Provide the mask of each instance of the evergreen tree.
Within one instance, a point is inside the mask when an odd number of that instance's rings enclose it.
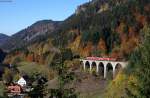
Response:
[[[59,86],[58,89],[51,89],[50,92],[51,96],[50,94],[50,98],[77,98],[77,94],[75,93],[75,89],[73,88],[67,88],[64,86],[74,80],[75,76],[74,78],[74,73],[72,72],[67,71],[67,67],[63,64],[62,64],[58,67],[57,71],[58,70],[59,77],[58,75]]]
[[[139,48],[135,50],[135,51],[131,56],[130,61],[130,65],[129,63],[130,67],[128,69],[130,70],[130,74],[134,74],[134,76],[138,79],[139,83],[137,85],[137,90],[140,92],[138,96],[137,94],[136,96],[131,93],[130,90],[128,91],[129,97],[134,98],[132,97],[137,98],[150,98],[150,55],[149,57],[150,53],[150,27],[145,27],[142,32],[142,34],[144,34],[143,38],[143,42],[142,43],[139,47]]]
[[[28,93],[28,96],[32,98],[44,98],[44,95],[45,97],[48,92],[47,90],[47,86],[46,82],[47,84],[47,79],[40,74],[37,73],[37,74],[33,76],[34,80],[33,78],[34,82],[33,81],[32,85],[33,90],[32,91]]]

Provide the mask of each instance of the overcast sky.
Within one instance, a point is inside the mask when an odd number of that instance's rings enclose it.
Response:
[[[39,20],[43,20],[48,19],[57,20],[57,21],[66,19],[67,17],[74,13],[77,6],[89,1],[90,0],[0,0],[0,33],[5,33],[3,34],[11,35],[29,26],[35,22]]]

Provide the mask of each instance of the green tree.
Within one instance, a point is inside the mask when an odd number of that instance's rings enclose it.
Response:
[[[149,57],[150,51],[150,27],[147,26],[146,28],[145,26],[141,33],[145,35],[143,35],[143,40],[141,45],[136,49],[134,53],[131,55],[130,62],[128,69],[129,70],[129,74],[133,74],[137,79],[139,82],[137,86],[137,90],[139,91],[139,94],[137,95],[132,94],[132,93],[129,88],[128,91],[129,97],[134,98],[132,97],[137,98],[150,98],[150,84],[149,86],[150,82],[150,55]]]
[[[92,34],[92,41],[94,45],[98,45],[97,44],[99,41],[100,37],[100,33],[98,32],[96,32]]]
[[[61,55],[62,53],[62,59],[63,61],[68,60],[72,60],[73,56],[72,50],[70,49],[62,49]]]
[[[47,90],[47,86],[46,82],[47,84],[47,79],[40,74],[39,73],[35,73],[37,74],[33,75],[32,80],[33,78],[32,86],[33,90],[32,91],[28,93],[28,96],[32,98],[44,98],[44,96],[46,96],[48,92]]]
[[[89,41],[90,37],[90,33],[88,32],[83,32],[81,36],[81,39],[83,43],[87,43]]]
[[[50,98],[77,98],[77,94],[75,93],[75,89],[73,88],[65,88],[65,85],[69,83],[75,79],[74,74],[75,73],[67,71],[67,67],[63,64],[62,64],[56,69],[58,70],[58,74],[59,76],[58,77],[59,85],[58,89],[51,89],[50,92],[51,96],[50,94]]]
[[[141,31],[142,37],[143,35],[141,44],[135,49],[135,50],[131,55],[129,61],[128,67],[120,73],[117,76],[108,86],[106,90],[105,97],[108,98],[150,98],[150,94],[149,96],[150,90],[150,56],[149,57],[150,51],[150,27],[147,26]]]
[[[2,74],[3,81],[6,81],[4,82],[9,83],[13,81],[13,75],[11,70],[7,68],[6,67],[3,75]]]

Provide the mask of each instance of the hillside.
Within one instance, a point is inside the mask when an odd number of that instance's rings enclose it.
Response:
[[[75,14],[74,14],[64,21],[62,28],[60,30],[61,33],[59,33],[62,39],[60,40],[62,40],[60,44],[63,47],[67,47],[72,49],[73,53],[79,54],[84,57],[89,56],[108,56],[122,58],[127,58],[128,56],[140,42],[140,35],[141,37],[140,31],[144,26],[145,24],[149,24],[149,10],[150,6],[148,0],[114,0],[93,0],[93,1],[82,5],[78,7]],[[58,38],[54,41],[57,42]]]
[[[19,48],[27,46],[31,44],[32,43],[34,43],[39,40],[43,40],[56,30],[61,23],[62,22],[57,21],[47,20],[40,20],[42,21],[38,21],[30,26],[26,28],[11,36],[9,40],[8,40],[0,46],[3,49],[9,51]]]
[[[91,56],[97,56],[121,58],[127,59],[132,51],[137,47],[140,42],[141,38],[141,31],[144,26],[150,22],[150,17],[149,13],[150,9],[149,0],[142,0],[144,1],[138,0],[139,1],[133,0],[115,0],[117,1],[109,0],[94,0],[84,4],[78,7],[75,13],[62,22],[44,21],[40,21],[25,29],[13,35],[9,41],[6,42],[2,48],[7,50],[9,49],[13,50],[15,49],[19,50],[24,51],[23,54],[28,55],[27,53],[34,55],[38,55],[45,58],[45,59],[51,55],[50,50],[55,51],[59,51],[58,47],[59,48],[65,48],[70,49],[73,55],[78,55],[82,57]]]
[[[3,52],[0,48],[0,65],[2,63],[5,58],[6,54],[7,53]]]
[[[74,14],[73,14],[65,20],[60,22],[56,21],[47,20],[39,21],[15,34],[7,41],[3,44],[2,49],[9,51],[9,52],[4,61],[7,64],[11,63],[19,71],[17,75],[23,74],[28,75],[32,80],[33,78],[37,81],[35,77],[37,75],[42,75],[48,78],[48,88],[52,90],[55,96],[61,96],[61,94],[65,96],[69,93],[74,94],[75,90],[80,93],[81,98],[96,98],[102,96],[107,96],[103,98],[149,98],[149,77],[145,74],[149,74],[149,58],[150,28],[150,0],[93,0],[82,5],[78,6]],[[78,58],[83,58],[88,56],[107,57],[121,59],[119,60],[130,62],[126,69],[123,69],[117,73],[114,79],[112,81],[113,68],[108,69],[108,74],[112,74],[109,78],[104,79],[100,74],[96,73],[94,67],[89,75],[89,70],[84,71]],[[141,97],[140,94],[147,95],[147,97]],[[148,82],[143,81],[144,78]],[[61,89],[57,88],[59,85]],[[105,69],[101,69],[102,72]],[[141,91],[139,94],[139,88]],[[75,97],[69,97],[72,98],[77,98]],[[40,94],[41,87],[39,91]],[[68,81],[72,81],[71,83]],[[140,97],[136,96],[140,95]]]
[[[10,37],[4,34],[0,33],[0,48],[2,44],[3,46],[3,42],[4,44],[9,38]]]

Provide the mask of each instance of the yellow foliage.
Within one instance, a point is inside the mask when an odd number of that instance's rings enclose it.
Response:
[[[123,97],[124,98],[128,98],[126,96],[125,89],[127,86],[127,76],[124,74],[123,73],[119,73],[115,79],[109,84],[107,90],[106,88],[105,98],[119,98]]]
[[[129,88],[131,93],[134,95],[138,95],[139,93],[137,89],[137,87],[139,83],[136,77],[132,75],[130,75],[128,79],[128,88]]]
[[[109,9],[109,5],[106,3],[102,5],[101,4],[99,11],[98,12],[100,13]]]
[[[124,28],[126,24],[122,22],[120,24],[116,29],[117,32],[120,33],[120,34],[125,33],[124,30]]]
[[[90,56],[90,54],[93,48],[92,42],[88,42],[86,47],[80,52],[84,57]]]
[[[69,60],[66,60],[64,63],[65,66],[66,64],[66,67],[71,68],[73,66],[73,62]]]
[[[106,98],[129,98],[127,94],[127,90],[134,95],[138,95],[139,93],[137,89],[137,87],[139,83],[137,79],[134,75],[130,75],[130,76],[127,75],[122,72],[120,72],[112,82],[111,81],[106,90],[105,97]]]
[[[70,49],[74,52],[78,52],[77,53],[79,52],[79,48],[81,39],[81,36],[78,36],[73,43],[72,43],[67,47],[72,48]]]
[[[18,74],[14,75],[13,80],[14,81],[16,82],[17,81],[21,78],[20,74],[16,73]]]
[[[121,52],[123,55],[126,54],[130,54],[135,48],[139,43],[139,42],[138,38],[134,37],[131,38],[127,41],[122,43],[121,46]]]
[[[101,51],[101,55],[104,55],[106,51],[107,50],[105,41],[102,39],[101,38],[98,44],[98,47],[97,48]]]

